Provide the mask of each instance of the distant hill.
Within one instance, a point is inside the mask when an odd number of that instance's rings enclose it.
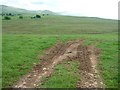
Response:
[[[11,13],[14,14],[38,14],[36,13],[41,14],[53,14],[51,15],[55,14],[54,15],[58,13],[51,12],[53,11],[45,10],[35,10],[37,11],[33,10],[33,11],[19,8],[8,6],[4,5],[0,5],[0,11],[3,11],[1,12],[0,13],[1,15],[1,13],[5,14]]]
[[[36,12],[36,13],[47,14],[55,14],[53,15],[58,14],[49,10],[39,10],[37,11]]]

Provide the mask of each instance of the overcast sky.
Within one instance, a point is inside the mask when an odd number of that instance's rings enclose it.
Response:
[[[0,4],[22,8],[30,10],[50,10],[56,12],[60,12],[64,14],[74,15],[78,16],[82,16],[97,17],[105,18],[116,19],[118,18],[118,1],[120,0],[0,0]]]

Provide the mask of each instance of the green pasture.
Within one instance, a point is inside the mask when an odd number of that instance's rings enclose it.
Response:
[[[93,45],[100,49],[101,53],[99,59],[100,63],[98,66],[100,69],[100,73],[106,86],[110,88],[114,88],[118,86],[118,40],[117,25],[117,21],[97,18],[83,17],[61,16],[47,16],[40,19],[31,19],[28,17],[21,19],[14,17],[10,20],[3,20],[2,24],[3,30],[2,29],[3,34],[2,39],[2,73],[3,87],[9,87],[13,85],[25,74],[32,68],[33,64],[33,63],[37,63],[40,62],[39,57],[39,56],[43,54],[44,50],[50,47],[56,43],[60,41],[64,42],[70,40],[76,39],[80,39],[84,40],[84,45]],[[43,79],[43,84],[39,87],[45,87],[50,88],[48,87],[54,88],[59,87],[63,88],[68,87],[66,88],[71,88],[75,87],[76,81],[77,81],[81,78],[80,77],[72,74],[71,73],[77,72],[78,63],[76,62],[71,62],[70,65],[70,73],[66,72],[68,71],[64,63],[60,64],[55,67],[55,71],[51,77]],[[58,83],[62,83],[63,84],[58,84]]]

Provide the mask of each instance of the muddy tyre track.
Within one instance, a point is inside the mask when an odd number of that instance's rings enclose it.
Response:
[[[46,77],[50,77],[53,71],[54,71],[54,67],[58,64],[64,60],[79,60],[80,63],[79,68],[80,72],[80,76],[81,80],[77,82],[76,88],[103,88],[104,86],[104,85],[99,75],[98,71],[96,67],[97,66],[97,62],[98,50],[95,48],[91,46],[87,47],[82,45],[83,41],[84,40],[75,40],[73,41],[69,41],[63,44],[61,43],[57,44],[45,51],[44,55],[40,57],[40,63],[34,66],[30,72],[27,73],[29,74],[24,75],[21,80],[17,82],[15,86],[12,87],[17,88],[35,88],[42,83],[42,78]]]
[[[69,60],[67,59],[72,58],[76,56],[77,56],[77,48],[79,44],[79,42],[83,42],[78,40],[76,41],[70,41],[64,44],[57,44],[51,48],[46,51],[44,55],[40,58],[41,60],[41,62],[35,66],[33,68],[27,75],[23,76],[23,78],[13,87],[18,88],[31,88],[36,87],[41,84],[42,78],[47,77],[49,77],[53,71],[55,66],[56,65],[62,61],[63,60]]]
[[[96,48],[92,46],[84,47],[86,46],[79,45],[78,47],[78,51],[81,51],[76,54],[78,54],[78,58],[80,62],[79,71],[80,69],[80,76],[81,80],[79,82],[78,80],[77,87],[80,88],[105,88],[105,85],[104,85],[100,76],[99,71],[97,67],[97,62],[98,62],[97,60],[99,56],[99,49]]]

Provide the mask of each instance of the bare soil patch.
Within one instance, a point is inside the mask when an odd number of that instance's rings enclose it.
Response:
[[[81,40],[75,40],[73,41],[69,41],[63,44],[61,43],[57,44],[45,51],[44,55],[40,57],[41,60],[39,64],[35,65],[29,73],[23,76],[21,80],[17,82],[18,83],[14,86],[12,87],[19,88],[35,88],[42,83],[42,78],[51,76],[52,72],[54,71],[54,67],[58,64],[64,60],[79,60],[80,62],[80,67],[79,65],[80,72],[80,76],[81,80],[77,82],[77,83],[76,87],[81,88],[103,88],[104,86],[104,85],[99,75],[99,74],[98,70],[96,66],[97,64],[98,50],[92,46],[86,47],[82,45],[83,41]]]

